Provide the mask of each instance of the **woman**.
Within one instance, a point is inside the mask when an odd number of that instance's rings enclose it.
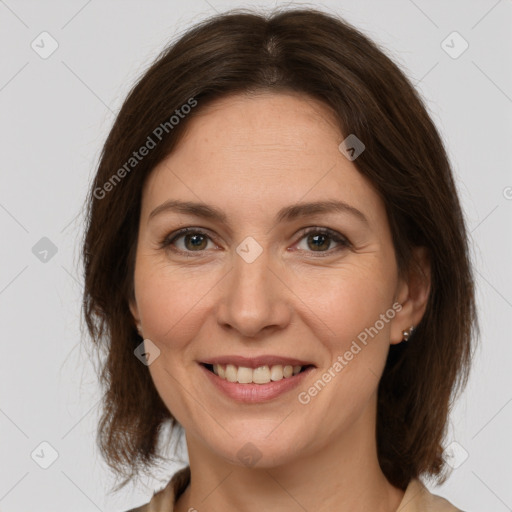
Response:
[[[164,426],[185,432],[189,463],[137,511],[246,510],[374,511],[459,510],[428,491],[419,477],[447,478],[442,446],[447,418],[454,396],[467,382],[475,321],[474,293],[465,226],[448,159],[439,135],[417,93],[400,70],[374,43],[343,21],[314,10],[290,10],[267,17],[242,11],[219,15],[194,27],[161,54],[128,95],[107,140],[88,200],[89,214],[83,249],[85,272],[84,314],[92,339],[108,351],[101,377],[105,388],[104,411],[98,433],[102,454],[125,484],[163,458],[159,451]]]

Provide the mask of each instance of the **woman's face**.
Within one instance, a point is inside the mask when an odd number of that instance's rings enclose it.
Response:
[[[362,431],[373,432],[375,425],[376,393],[390,344],[399,342],[409,323],[400,304],[407,300],[407,285],[399,279],[385,207],[375,190],[338,148],[343,139],[327,107],[313,99],[298,94],[266,93],[253,96],[237,95],[218,100],[189,122],[187,134],[170,156],[154,169],[144,187],[135,270],[135,299],[130,308],[140,325],[150,353],[155,345],[160,352],[148,368],[163,402],[185,429],[188,442],[195,442],[205,453],[238,464],[278,465],[306,456]],[[308,203],[339,202],[339,208],[304,208]],[[203,366],[208,362],[222,363],[219,376]],[[199,204],[196,208],[172,208],[170,201]],[[287,366],[301,366],[308,370],[289,377]],[[176,237],[176,231],[185,228],[189,231]]]

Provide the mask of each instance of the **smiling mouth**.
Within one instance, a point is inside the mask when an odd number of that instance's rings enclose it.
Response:
[[[201,363],[205,368],[216,375],[220,378],[229,382],[244,384],[267,384],[271,382],[276,382],[285,379],[289,379],[309,369],[314,367],[314,365],[298,365],[294,366],[290,365],[264,365],[253,369],[248,367],[238,366],[231,364],[224,365],[222,364],[215,364]]]

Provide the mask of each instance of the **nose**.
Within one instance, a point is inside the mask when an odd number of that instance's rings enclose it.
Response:
[[[232,269],[220,284],[220,294],[216,310],[217,322],[222,328],[236,331],[244,338],[256,338],[264,334],[268,335],[271,331],[284,329],[290,322],[292,311],[291,299],[293,295],[286,282],[285,276],[279,271],[277,266],[270,261],[268,255],[269,251],[264,250],[255,260],[249,263],[236,253],[234,257],[234,261]]]

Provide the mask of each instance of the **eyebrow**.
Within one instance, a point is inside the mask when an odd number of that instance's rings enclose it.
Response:
[[[300,218],[321,213],[347,213],[351,214],[369,226],[368,219],[360,210],[342,201],[336,200],[321,201],[293,204],[280,209],[275,218],[275,222],[290,221]],[[150,212],[148,222],[155,216],[164,212],[174,212],[192,215],[220,222],[229,225],[226,214],[220,209],[214,206],[205,203],[176,200],[171,199],[163,203]]]

